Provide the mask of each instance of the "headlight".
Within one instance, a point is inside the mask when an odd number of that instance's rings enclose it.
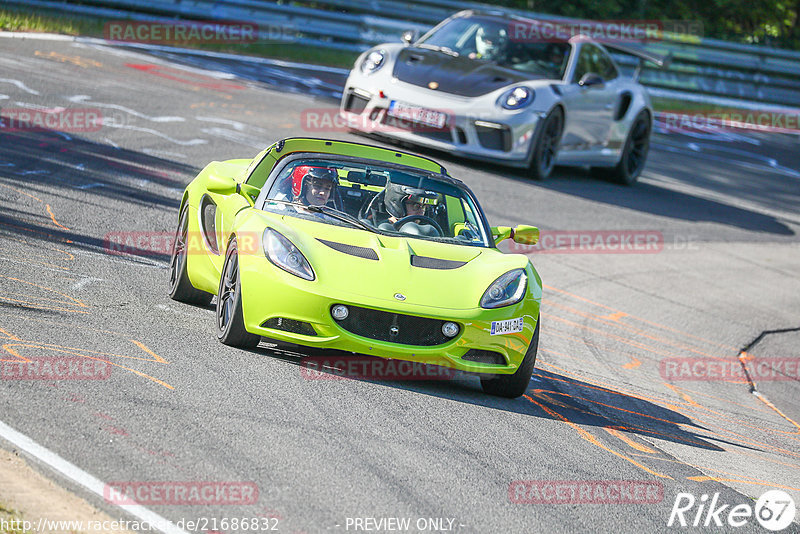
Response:
[[[290,273],[307,280],[315,280],[315,274],[306,258],[303,255],[286,237],[271,228],[267,228],[264,232],[262,239],[262,243],[265,254],[269,261],[278,267]]]
[[[370,74],[375,72],[383,66],[385,59],[385,52],[381,50],[379,51],[372,51],[365,57],[360,66],[361,73]]]
[[[501,96],[499,103],[504,109],[513,110],[520,109],[527,106],[534,100],[535,92],[532,90],[522,86],[518,86],[509,91]]]
[[[481,299],[480,304],[481,308],[487,308],[491,309],[516,304],[524,297],[527,286],[527,275],[523,269],[516,269],[506,273],[493,282],[486,291]]]

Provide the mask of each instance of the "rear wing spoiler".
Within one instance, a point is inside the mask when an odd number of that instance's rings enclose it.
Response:
[[[640,74],[645,61],[651,62],[659,68],[668,68],[672,61],[673,57],[671,52],[666,55],[662,55],[649,52],[637,47],[633,47],[622,44],[612,43],[603,43],[604,46],[618,52],[634,56],[639,58],[639,63],[633,75],[634,79],[638,80]]]

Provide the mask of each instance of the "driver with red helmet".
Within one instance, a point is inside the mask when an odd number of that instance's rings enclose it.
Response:
[[[322,206],[328,203],[335,188],[339,184],[337,172],[333,169],[322,167],[315,167],[306,165],[302,165],[295,168],[292,173],[292,189],[293,201],[308,205]]]

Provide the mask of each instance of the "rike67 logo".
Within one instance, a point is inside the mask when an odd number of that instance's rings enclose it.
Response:
[[[667,523],[667,527],[722,527],[726,524],[732,527],[740,527],[750,524],[754,519],[764,528],[770,531],[780,531],[788,527],[794,519],[796,514],[795,502],[789,494],[780,490],[769,490],[760,496],[754,507],[750,504],[724,504],[719,501],[720,494],[715,492],[709,500],[709,495],[704,494],[697,500],[693,494],[678,492]]]

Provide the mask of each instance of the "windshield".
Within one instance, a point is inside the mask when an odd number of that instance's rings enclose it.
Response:
[[[378,163],[354,162],[315,157],[296,159],[286,164],[273,183],[261,209],[333,225],[357,228],[385,235],[395,235],[462,245],[490,247],[492,242],[477,205],[466,189],[409,168],[401,170],[391,166]]]
[[[514,31],[514,24],[510,21],[480,17],[460,17],[451,20],[420,41],[417,45],[425,48],[442,49],[455,54],[479,61],[493,62],[501,66],[528,73],[547,79],[563,79],[568,62],[571,47],[567,42],[540,38],[535,40],[531,33]]]

